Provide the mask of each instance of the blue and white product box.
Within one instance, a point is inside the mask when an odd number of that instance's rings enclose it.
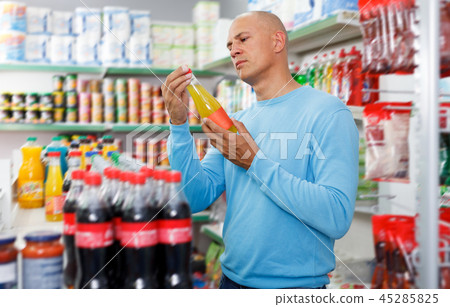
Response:
[[[316,21],[320,20],[322,16],[322,8],[323,0],[297,0],[295,3],[294,28],[295,29]]]
[[[128,57],[130,66],[147,66],[152,64],[151,49],[151,41],[149,36],[134,35],[130,38],[128,46],[129,48],[128,53]]]
[[[76,41],[76,60],[78,65],[90,65],[97,66],[101,65],[100,56],[100,41],[97,34],[84,33],[77,36]]]
[[[327,17],[336,13],[341,10],[351,11],[355,11],[357,12],[359,11],[358,4],[358,0],[322,0],[323,2],[322,11],[322,15],[323,17]]]
[[[51,34],[52,28],[52,10],[48,8],[32,7],[27,7],[27,34]]]
[[[104,66],[124,66],[128,65],[127,60],[127,54],[126,41],[122,43],[116,38],[113,34],[105,32],[101,42],[101,61]]]
[[[53,11],[52,22],[52,34],[55,35],[68,35],[73,34],[73,13],[71,12],[59,11]]]
[[[6,31],[10,30],[17,31],[26,32],[27,25],[26,12],[27,8],[25,4],[23,3],[11,1],[0,1],[0,31]]]
[[[124,43],[129,40],[131,28],[130,23],[130,16],[128,8],[122,7],[104,7],[103,12],[103,20],[105,28],[103,31],[106,35],[106,32],[112,32],[114,37]]]
[[[74,22],[74,33],[78,35],[87,34],[92,37],[97,37],[97,41],[101,39],[102,31],[102,25],[101,18],[102,10],[98,8],[91,8],[79,7],[75,9]]]
[[[10,30],[8,31],[0,31],[0,62],[21,62],[25,60],[25,44],[26,36],[24,32],[18,31]]]
[[[28,34],[26,38],[25,51],[25,57],[27,62],[34,63],[49,63],[51,54],[51,35],[47,34]]]
[[[51,40],[50,55],[51,63],[56,64],[72,65],[76,63],[75,46],[75,35],[51,35]]]
[[[134,10],[130,11],[130,34],[131,36],[136,35],[150,37],[151,18],[151,14],[150,11],[142,10]]]

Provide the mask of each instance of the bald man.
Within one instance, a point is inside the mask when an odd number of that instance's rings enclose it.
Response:
[[[351,113],[345,105],[335,97],[307,86],[302,87],[293,81],[288,68],[287,39],[286,31],[278,17],[267,12],[251,12],[239,16],[234,20],[229,31],[227,47],[238,76],[255,90],[257,102],[249,108],[230,115],[238,131],[237,135],[221,128],[209,119],[204,119],[202,129],[211,140],[213,147],[201,162],[196,157],[195,148],[187,120],[188,95],[186,89],[191,77],[186,66],[181,66],[168,76],[162,93],[171,118],[171,133],[168,147],[170,163],[173,169],[180,170],[183,175],[184,190],[193,212],[203,211],[225,191],[227,200],[227,209],[223,229],[224,252],[220,258],[223,272],[220,288],[323,288],[330,282],[327,274],[335,268],[334,241],[346,233],[352,220],[358,179],[358,132]]]

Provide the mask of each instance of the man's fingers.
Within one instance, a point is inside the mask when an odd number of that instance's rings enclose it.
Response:
[[[204,118],[203,121],[204,124],[208,126],[211,130],[217,133],[221,133],[225,136],[223,137],[227,137],[228,133],[232,133],[231,132],[221,127],[214,122],[208,118]]]
[[[179,67],[167,76],[165,86],[169,86],[171,83],[171,82],[180,77],[188,73],[189,69],[187,65],[183,65]]]
[[[240,135],[244,137],[244,139],[248,142],[253,139],[251,135],[243,123],[233,118],[231,118],[232,121],[238,131]]]

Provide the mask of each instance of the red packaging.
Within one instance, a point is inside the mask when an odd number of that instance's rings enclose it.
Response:
[[[351,50],[347,55],[343,68],[342,83],[340,97],[344,104],[356,106],[362,106],[362,99],[361,95],[362,91],[361,59],[361,55],[359,51],[357,51],[354,45]]]

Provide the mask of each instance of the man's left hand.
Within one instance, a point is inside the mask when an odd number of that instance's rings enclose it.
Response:
[[[219,126],[211,120],[207,118],[203,120],[202,128],[204,132],[209,138],[212,145],[222,153],[224,157],[233,163],[247,170],[249,169],[255,156],[259,149],[256,143],[242,122],[232,119],[233,123],[238,130],[239,134],[228,131]]]

